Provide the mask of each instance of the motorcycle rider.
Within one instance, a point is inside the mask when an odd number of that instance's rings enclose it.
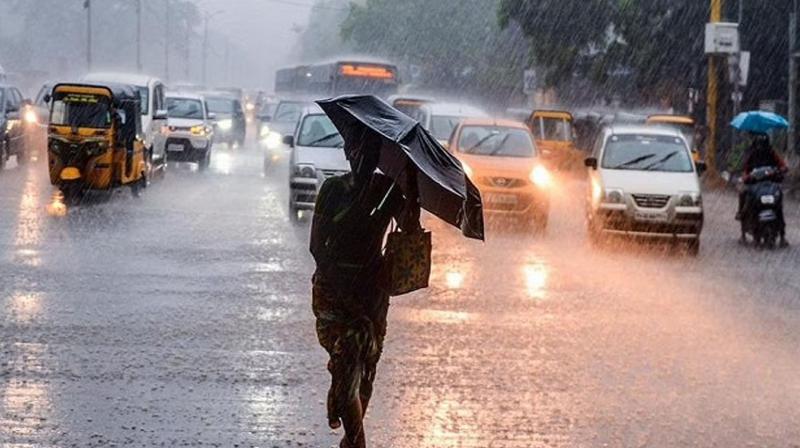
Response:
[[[749,179],[749,174],[755,169],[765,167],[777,167],[783,175],[788,171],[788,166],[782,157],[773,149],[768,135],[763,133],[752,134],[751,144],[745,159],[743,169],[743,179],[746,185]],[[739,205],[736,217],[737,220],[741,220],[744,211],[748,204],[749,192],[749,188],[745,186],[739,194]],[[780,229],[780,243],[783,248],[789,245],[785,235],[785,223],[782,202],[778,212],[778,217]]]

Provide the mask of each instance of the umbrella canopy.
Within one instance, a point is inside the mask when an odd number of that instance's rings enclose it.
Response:
[[[760,111],[751,111],[747,112],[743,112],[737,115],[730,124],[737,130],[757,133],[765,133],[771,130],[787,128],[789,124],[785,118],[772,112]]]
[[[395,180],[403,176],[407,167],[415,168],[421,207],[461,230],[465,236],[482,240],[484,236],[482,205],[479,191],[466,176],[459,161],[448,152],[417,122],[375,96],[369,95],[348,95],[317,102],[336,126],[347,145],[361,142],[369,132],[381,137],[381,147],[374,149],[380,151],[379,168],[384,174]]]

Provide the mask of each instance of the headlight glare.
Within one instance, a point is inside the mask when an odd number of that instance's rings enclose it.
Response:
[[[539,187],[543,188],[547,188],[551,186],[552,182],[552,177],[548,170],[544,167],[540,165],[537,165],[530,174],[530,179],[533,183]]]
[[[226,131],[231,129],[233,125],[233,123],[232,119],[223,119],[225,120],[220,120],[217,125],[218,125],[219,129]]]

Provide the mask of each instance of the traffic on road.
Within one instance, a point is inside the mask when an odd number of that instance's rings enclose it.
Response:
[[[137,10],[113,0],[120,22],[111,22],[109,6],[89,0],[65,8],[65,21],[87,20],[86,62],[43,46],[56,36],[35,36],[39,52],[26,61],[18,30],[0,35],[0,171],[0,447],[114,446],[385,447],[793,446],[800,441],[800,276],[800,215],[793,116],[757,95],[741,104],[710,102],[678,85],[671,68],[640,78],[636,59],[611,62],[617,45],[626,48],[629,30],[594,10],[603,39],[563,42],[534,25],[555,13],[542,4],[540,18],[523,1],[493,0],[492,18],[480,18],[461,2],[424,6],[439,18],[473,25],[466,31],[438,30],[421,40],[435,22],[407,17],[400,27],[377,2],[216,2],[137,0]],[[394,240],[403,233],[422,237],[429,250],[407,267],[404,279],[425,274],[424,284],[393,293],[400,257]],[[474,47],[476,32],[487,42],[445,60],[436,44],[444,32]],[[351,299],[384,295],[376,314],[340,319]],[[381,265],[345,265],[361,243],[376,246]],[[378,289],[335,294],[335,277],[351,274]],[[0,14],[33,22],[37,15],[22,3],[0,7]],[[136,23],[137,40],[113,36],[111,24]],[[266,31],[250,22],[273,11],[277,21]],[[724,59],[722,50],[701,52],[699,64]],[[617,10],[635,24],[642,20],[628,5]],[[571,22],[585,13],[563,3]],[[163,39],[159,54],[143,41]],[[107,64],[97,54],[120,56]],[[412,10],[420,2],[397,0]],[[357,215],[352,204],[370,204]]]

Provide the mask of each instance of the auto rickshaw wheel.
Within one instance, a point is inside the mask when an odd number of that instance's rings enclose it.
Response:
[[[78,205],[81,201],[83,197],[83,189],[81,185],[77,184],[69,184],[60,186],[60,190],[63,197],[63,202],[65,206],[73,206]]]

